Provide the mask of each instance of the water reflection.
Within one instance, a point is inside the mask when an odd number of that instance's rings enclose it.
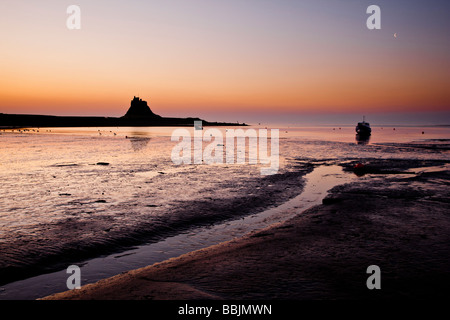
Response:
[[[357,144],[361,145],[365,145],[369,144],[371,135],[362,135],[356,134],[356,140]]]
[[[143,150],[148,144],[150,142],[151,138],[145,137],[127,137],[131,143],[132,148],[135,152]]]

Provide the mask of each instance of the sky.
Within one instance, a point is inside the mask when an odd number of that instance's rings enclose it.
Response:
[[[450,123],[450,2],[438,0],[423,1],[391,0],[171,0],[146,1],[140,0],[117,1],[89,0],[66,1],[57,0],[1,0],[0,5],[0,113],[121,116],[125,113],[134,95],[147,101],[154,112],[163,116],[197,116],[219,121],[296,121],[300,119],[329,119],[333,121],[360,118],[364,114],[373,119],[406,119],[431,123]],[[370,15],[365,12],[372,3],[381,7],[381,30],[368,30],[366,22]],[[80,7],[81,29],[69,30],[65,24],[70,15],[65,10],[74,3]]]

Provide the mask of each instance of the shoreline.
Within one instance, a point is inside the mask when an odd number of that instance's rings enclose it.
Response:
[[[450,280],[450,258],[448,254],[450,247],[450,211],[449,196],[450,172],[444,169],[430,172],[425,171],[414,175],[401,173],[415,166],[411,163],[388,160],[380,160],[374,165],[379,171],[355,183],[334,188],[320,205],[299,213],[287,221],[278,223],[236,239],[222,243],[142,268],[134,270],[84,286],[80,289],[55,294],[42,299],[70,299],[129,300],[152,299],[156,300],[235,299],[251,300],[260,299],[302,300],[321,299],[366,299],[439,298],[450,297],[446,287]],[[366,283],[368,276],[366,270],[369,265],[379,265],[382,273],[382,290],[367,290]],[[389,162],[391,169],[395,163],[400,171],[395,174],[382,174],[383,167]]]
[[[104,117],[100,116],[62,116],[44,115],[22,114],[8,114],[0,113],[0,129],[44,128],[59,127],[148,127],[162,127],[166,126],[181,127],[193,127],[195,121],[202,121],[202,126],[249,126],[245,123],[236,123],[209,121],[191,117],[183,118],[152,116]]]
[[[42,239],[49,239],[47,246],[32,247],[30,243],[22,243],[22,255],[29,263],[24,266],[16,264],[0,270],[1,279],[14,279],[0,285],[6,285],[29,278],[52,272],[57,272],[71,264],[95,258],[104,255],[116,254],[144,244],[157,242],[166,237],[170,237],[193,228],[208,226],[212,224],[240,218],[251,215],[275,205],[279,205],[288,200],[295,197],[304,187],[303,176],[313,170],[311,166],[303,166],[294,172],[288,171],[282,172],[276,175],[255,179],[251,178],[247,180],[243,190],[243,196],[230,199],[225,198],[212,201],[208,199],[196,199],[185,201],[183,206],[174,206],[170,215],[164,215],[150,221],[148,217],[144,217],[132,225],[115,230],[104,232],[91,221],[92,229],[99,235],[84,241],[77,241],[76,236],[71,242],[67,237],[61,241],[55,242],[48,233],[43,233]],[[65,220],[57,223],[60,230],[64,230],[64,235],[76,233],[80,235],[83,230],[84,222]],[[3,262],[7,261],[6,258],[19,256],[14,247],[4,245],[0,247],[5,258]],[[251,195],[249,191],[257,187],[260,195]],[[198,211],[204,212],[201,216],[196,215]],[[99,220],[99,223],[108,223],[108,221]],[[167,179],[166,176],[158,179]],[[113,228],[109,223],[108,228]]]

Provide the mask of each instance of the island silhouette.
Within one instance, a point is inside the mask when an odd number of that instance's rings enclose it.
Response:
[[[5,128],[42,127],[117,127],[140,126],[193,126],[195,121],[202,121],[202,126],[246,126],[245,123],[212,122],[190,117],[186,118],[163,117],[154,113],[149,107],[147,102],[138,97],[134,96],[129,108],[125,115],[121,117],[82,116],[62,116],[42,115],[20,114],[6,114],[0,113],[0,127]]]

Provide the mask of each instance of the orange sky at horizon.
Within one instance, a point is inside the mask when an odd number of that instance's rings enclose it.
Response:
[[[133,20],[127,12],[133,12],[140,3],[124,4],[109,7],[104,16],[104,7],[80,0],[84,22],[81,30],[68,30],[65,26],[65,6],[55,2],[44,6],[16,4],[11,2],[0,11],[8,13],[0,22],[5,49],[0,55],[0,112],[66,115],[94,115],[117,116],[124,114],[133,96],[138,95],[148,102],[154,112],[161,115],[189,109],[194,116],[196,112],[215,110],[237,113],[242,111],[269,112],[346,112],[357,111],[362,107],[370,111],[450,111],[449,43],[427,35],[427,30],[413,32],[394,19],[385,19],[385,29],[370,32],[365,26],[364,5],[359,4],[354,11],[349,3],[341,15],[348,15],[345,20],[337,20],[317,4],[308,4],[294,10],[276,2],[267,2],[269,7],[235,13],[233,4],[209,4],[208,18],[201,14],[203,9],[179,3],[186,11],[175,12],[167,5],[153,5],[149,11],[159,13],[149,17],[138,12]],[[234,19],[232,24],[220,14],[225,9]],[[324,18],[330,19],[326,25],[317,23]],[[393,38],[393,30],[398,31],[399,37]],[[393,13],[402,8],[391,8]],[[314,34],[308,31],[314,27]]]

